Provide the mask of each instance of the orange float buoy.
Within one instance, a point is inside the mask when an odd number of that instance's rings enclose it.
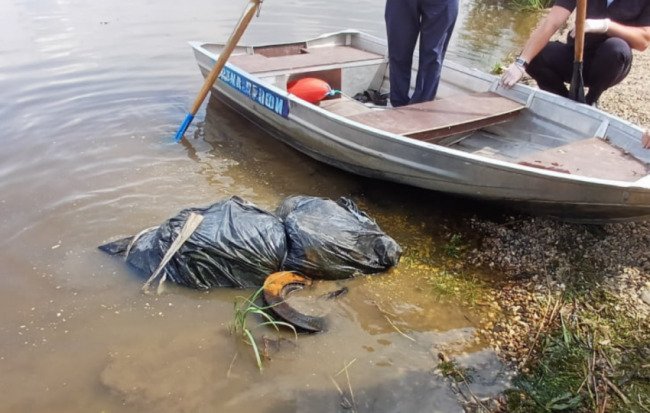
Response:
[[[302,78],[288,83],[287,88],[288,92],[310,103],[317,103],[332,93],[332,89],[328,83],[320,79],[314,78]]]

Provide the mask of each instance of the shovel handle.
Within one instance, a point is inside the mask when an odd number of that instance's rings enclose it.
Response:
[[[575,40],[574,59],[577,63],[583,61],[585,29],[586,10],[587,0],[577,0],[576,13],[576,23]]]

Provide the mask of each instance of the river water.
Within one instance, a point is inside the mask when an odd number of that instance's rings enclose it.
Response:
[[[191,0],[179,1],[4,0],[0,5],[0,221],[0,412],[241,412],[327,412],[342,409],[339,388],[353,395],[357,411],[459,411],[459,406],[447,383],[434,373],[437,350],[451,351],[476,370],[475,391],[489,395],[503,389],[501,369],[493,354],[475,338],[475,325],[467,309],[437,300],[427,280],[432,268],[404,263],[389,274],[346,282],[350,292],[332,305],[327,333],[278,341],[267,331],[269,354],[263,374],[257,370],[251,348],[229,333],[235,298],[251,291],[216,290],[206,293],[170,287],[160,295],[141,294],[142,281],[120,260],[101,253],[96,246],[156,225],[188,206],[202,206],[236,195],[273,210],[286,195],[301,194],[333,198],[351,197],[408,251],[424,250],[433,267],[440,267],[446,240],[461,217],[484,207],[391,184],[362,179],[318,163],[286,147],[214,101],[205,104],[180,145],[172,138],[203,82],[187,42],[191,40],[226,41],[246,3],[242,0]],[[383,38],[383,1],[268,0],[245,34],[242,43],[295,41],[342,29],[355,28]],[[464,0],[448,58],[486,70],[521,46],[536,17],[507,11],[497,0]]]

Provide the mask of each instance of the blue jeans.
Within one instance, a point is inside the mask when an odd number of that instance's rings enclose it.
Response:
[[[392,106],[396,107],[416,103],[433,100],[437,92],[444,58],[454,27],[458,13],[459,0],[387,0],[385,11],[389,55],[390,97]],[[419,65],[413,95],[409,97],[411,78],[412,59],[418,36],[420,40],[419,55]]]

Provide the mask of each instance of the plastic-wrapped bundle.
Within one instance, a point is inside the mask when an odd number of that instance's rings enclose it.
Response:
[[[126,261],[149,276],[154,272],[191,213],[203,215],[203,220],[191,236],[182,245],[163,269],[166,278],[178,284],[197,289],[208,289],[214,287],[235,287],[239,288],[261,286],[268,275],[281,269],[287,250],[285,230],[281,221],[274,215],[238,197],[233,197],[204,208],[190,208],[182,210],[178,215],[165,221],[160,227],[147,231],[136,238],[132,237],[101,246],[102,250],[112,254],[128,253]]]
[[[327,199],[302,196],[294,196],[286,199],[276,210],[276,215],[283,220],[288,240],[288,251],[283,270],[295,271],[316,279],[339,279],[351,277],[358,273],[367,274],[382,272],[398,264],[402,252],[401,247],[390,237],[383,232],[372,218],[360,210],[353,201],[346,198],[340,198],[337,202]]]

